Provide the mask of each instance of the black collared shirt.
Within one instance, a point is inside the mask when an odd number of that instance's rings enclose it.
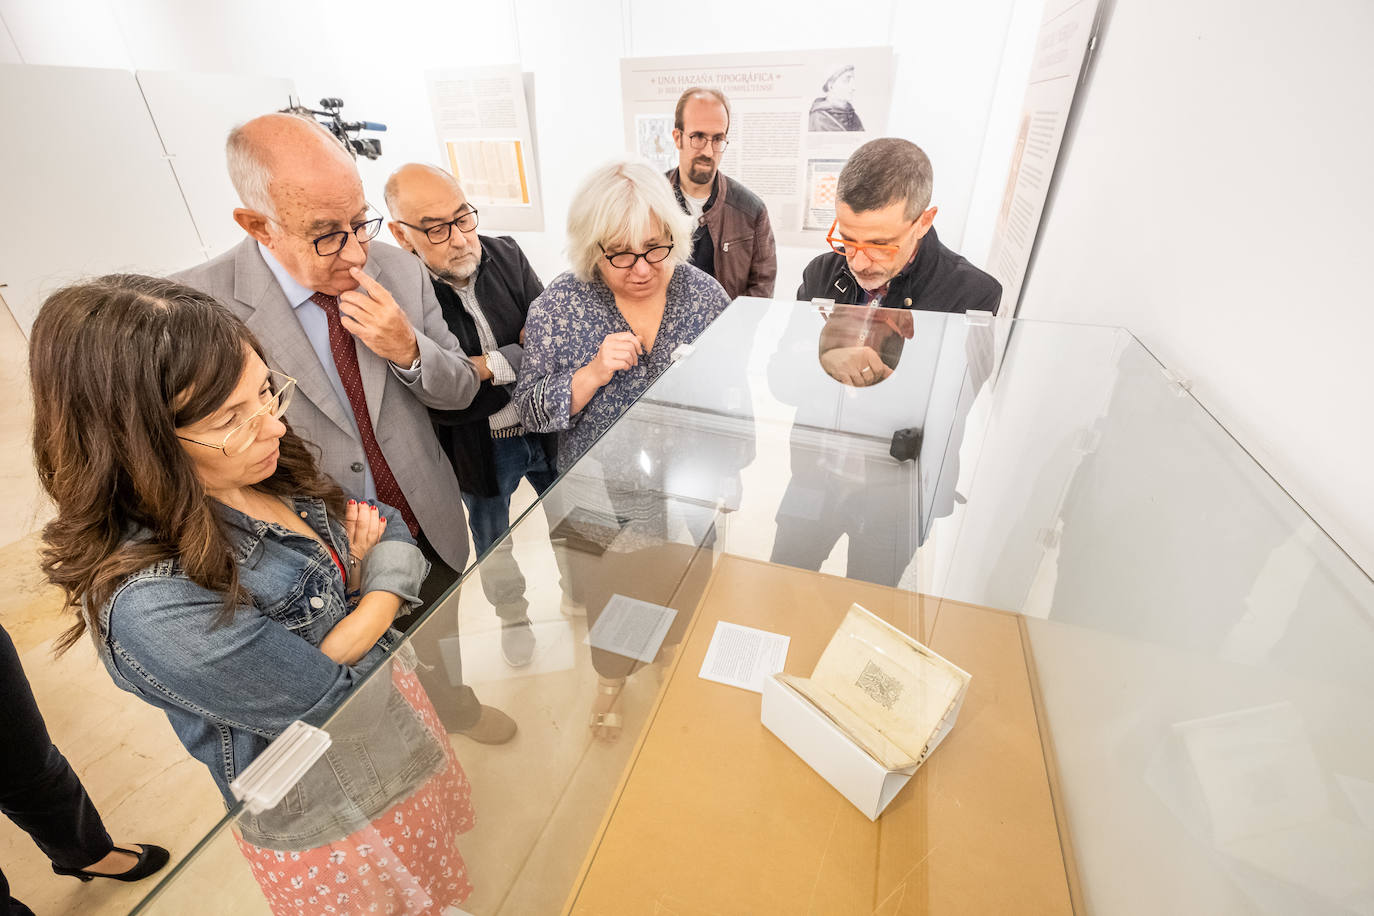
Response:
[[[1002,290],[999,282],[941,243],[933,226],[921,241],[915,255],[906,267],[890,280],[880,304],[884,307],[960,313],[972,310],[998,311]],[[865,292],[851,272],[845,257],[834,251],[815,257],[806,268],[797,295],[798,300],[829,299],[839,304],[858,304],[866,301]]]

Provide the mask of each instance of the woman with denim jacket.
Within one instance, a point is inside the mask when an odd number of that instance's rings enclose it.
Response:
[[[268,369],[258,342],[242,322],[210,297],[171,281],[115,274],[53,293],[40,310],[30,339],[30,371],[35,404],[34,450],[41,481],[58,511],[45,530],[44,572],[65,594],[78,619],[57,644],[61,652],[88,632],[115,684],[163,710],[187,750],[208,767],[227,804],[234,804],[229,784],[294,720],[327,725],[333,745],[273,810],[237,819],[238,841],[275,912],[424,912],[463,902],[471,889],[453,838],[472,824],[468,784],[429,701],[407,665],[385,662],[400,636],[390,625],[400,610],[414,608],[427,565],[393,508],[349,499],[318,470],[309,449],[282,419],[295,381]]]

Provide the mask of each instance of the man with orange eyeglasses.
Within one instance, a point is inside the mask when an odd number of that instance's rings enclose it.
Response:
[[[791,475],[778,509],[771,562],[819,570],[844,535],[847,539],[846,575],[850,578],[890,586],[898,585],[935,519],[951,514],[964,424],[973,396],[987,379],[992,361],[991,328],[913,315],[910,310],[962,313],[973,310],[997,311],[1001,284],[940,243],[932,224],[937,211],[930,204],[933,183],[931,162],[915,144],[894,137],[869,142],[854,152],[838,177],[836,219],[826,239],[833,251],[814,258],[804,271],[798,300],[833,299],[834,308],[797,310],[768,367],[769,388],[776,399],[798,405],[791,445]],[[879,385],[902,369],[892,384],[866,397],[867,417],[894,420],[890,451],[870,451],[839,436],[816,436],[813,431],[836,425],[834,389],[828,380],[795,371],[803,354],[818,352],[821,368],[832,380],[857,389]],[[964,341],[962,362],[941,345],[946,333]]]
[[[941,243],[932,224],[938,208],[930,206],[934,176],[929,158],[917,145],[899,138],[881,138],[866,143],[851,155],[837,181],[836,219],[826,239],[833,251],[815,257],[804,271],[798,300],[829,299],[839,304],[867,304],[887,307],[962,313],[971,310],[997,311],[1002,291],[999,282]]]

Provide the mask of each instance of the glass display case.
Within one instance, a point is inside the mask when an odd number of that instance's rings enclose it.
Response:
[[[405,645],[323,723],[332,744],[272,809],[233,809],[136,909],[139,914],[268,914],[266,898],[239,847],[246,837],[278,845],[284,862],[321,839],[291,841],[292,827],[327,807],[336,818],[327,865],[279,897],[304,912],[680,914],[1026,912],[1374,913],[1374,584],[1140,343],[1123,329],[741,298],[724,313],[452,590],[409,629]],[[760,723],[760,694],[700,676],[719,622],[789,636],[785,671],[806,676],[853,602],[898,627],[972,675],[956,725],[875,821],[856,808]],[[342,798],[334,787],[369,768],[394,717],[414,716],[431,734],[395,797]],[[415,698],[419,682],[441,715],[462,683],[518,721],[517,738],[497,747],[446,734]],[[501,657],[501,623],[480,584],[521,576],[537,643],[532,663],[513,669]],[[431,886],[387,871],[389,849],[426,843],[450,880]],[[418,791],[447,809],[427,834],[389,814]],[[338,891],[371,874],[363,898]]]

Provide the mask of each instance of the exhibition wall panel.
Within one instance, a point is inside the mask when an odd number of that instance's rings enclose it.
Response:
[[[207,258],[242,240],[243,230],[232,220],[232,210],[240,204],[223,164],[225,123],[242,121],[281,104],[295,91],[289,80],[243,75],[156,71],[138,71],[137,80],[195,225],[200,245]]]
[[[345,99],[345,116],[387,122],[382,160],[359,163],[368,195],[378,204],[386,175],[404,160],[435,161],[440,153],[424,82],[425,70],[517,62],[533,77],[534,130],[545,203],[546,232],[516,234],[546,281],[565,267],[563,233],[567,203],[581,178],[598,163],[623,153],[618,63],[621,56],[813,48],[822,33],[827,45],[893,45],[899,62],[890,130],[927,146],[935,160],[941,235],[957,246],[962,233],[1013,0],[994,0],[975,9],[924,2],[902,5],[884,0],[857,18],[822,2],[733,4],[711,0],[684,22],[679,9],[629,0],[593,0],[576,4],[529,0],[457,5],[425,0],[406,0],[381,6],[356,0],[283,4],[257,0],[228,4],[172,2],[168,0],[115,0],[92,10],[74,0],[0,0],[0,12],[25,62],[74,66],[102,65],[136,70],[237,73],[291,80],[307,104],[327,94]],[[794,291],[803,267],[820,246],[780,250],[778,291]]]
[[[18,50],[7,28],[0,28],[0,63],[23,63]]]
[[[935,172],[934,204],[940,208],[937,225],[942,241],[960,251],[966,223],[977,218],[969,209],[993,99],[1005,53],[1016,62],[1009,69],[1021,83],[1013,95],[1019,104],[1029,60],[1017,52],[1034,38],[1034,22],[1015,32],[1008,31],[1015,0],[993,0],[975,5],[880,1],[864,5],[863,15],[855,15],[823,0],[809,0],[784,5],[771,3],[741,5],[724,0],[710,0],[694,6],[693,28],[683,28],[674,9],[642,0],[631,0],[627,54],[639,57],[837,47],[892,46],[896,65],[887,133],[917,142],[931,156]],[[795,292],[802,268],[818,252],[816,247],[779,246],[777,296],[784,297]],[[1006,159],[1002,157],[987,162],[994,175],[989,181],[1000,188],[1005,179]],[[964,252],[978,264],[985,252]],[[1010,109],[1002,119],[1012,122],[1017,114]]]
[[[1081,100],[1081,117],[1070,140],[1023,302],[1021,317],[1116,324],[1128,327],[1166,364],[1191,380],[1192,392],[1368,571],[1374,568],[1374,478],[1367,472],[1374,436],[1368,417],[1373,386],[1367,353],[1374,330],[1366,266],[1373,241],[1374,180],[1365,162],[1374,131],[1366,96],[1374,71],[1366,46],[1374,28],[1374,7],[1359,0],[1336,0],[1311,13],[1278,3],[1119,0],[1112,10]]]
[[[8,132],[0,150],[0,211],[7,215],[6,243],[0,247],[0,282],[8,284],[6,299],[26,334],[44,296],[57,286],[85,276],[125,270],[170,271],[202,257],[193,226],[132,72],[121,70],[0,65],[0,124],[23,126]]]
[[[19,62],[34,65],[73,66],[133,69],[133,63],[123,40],[116,5],[109,3],[83,3],[70,0],[48,3],[41,0],[4,0],[0,7],[5,29],[15,46]]]

